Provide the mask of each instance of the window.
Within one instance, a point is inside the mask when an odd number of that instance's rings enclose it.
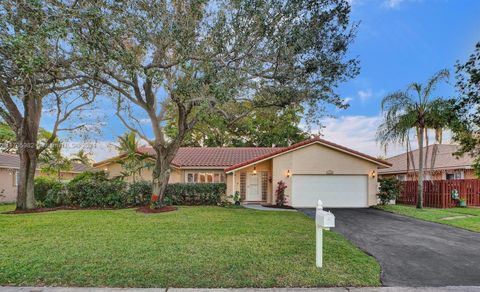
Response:
[[[246,199],[246,173],[244,172],[243,171],[240,175],[240,191],[241,199],[244,200]]]
[[[406,175],[404,174],[399,174],[401,175],[397,175],[397,179],[400,181],[406,181]]]
[[[451,180],[464,179],[464,171],[457,170],[452,173],[446,173],[446,180]]]
[[[187,173],[186,174],[186,182],[189,183],[220,183],[225,181],[225,179],[224,174],[220,173],[209,173],[193,172],[189,172]]]
[[[268,172],[261,172],[261,185],[262,201],[266,201],[267,200],[268,184]]]

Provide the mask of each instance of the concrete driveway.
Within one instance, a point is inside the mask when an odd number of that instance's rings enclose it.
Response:
[[[376,258],[382,267],[382,273],[381,278],[384,285],[389,286],[471,286],[480,285],[480,234],[457,228],[430,222],[423,221],[374,209],[330,209],[336,217],[336,226],[333,231],[340,233],[361,249]],[[315,209],[298,209],[314,219]]]

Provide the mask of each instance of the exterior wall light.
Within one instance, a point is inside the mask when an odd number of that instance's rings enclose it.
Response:
[[[288,169],[286,175],[287,178],[290,178],[292,174],[290,169]]]
[[[371,177],[374,178],[376,177],[376,171],[374,170],[372,170],[370,174]]]
[[[255,175],[257,174],[256,166],[254,164],[253,173],[252,171],[253,175]]]

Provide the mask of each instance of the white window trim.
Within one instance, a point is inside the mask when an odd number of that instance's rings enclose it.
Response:
[[[197,180],[199,179],[200,175],[204,175],[205,177],[205,182],[202,183],[224,183],[225,183],[226,179],[225,175],[223,173],[217,172],[194,171],[193,171],[189,171],[185,172],[185,183],[201,183],[203,182],[195,181],[195,173],[197,176]],[[188,181],[188,177],[191,173],[193,181],[191,182]],[[219,181],[215,182],[215,175],[219,175]],[[208,177],[211,176],[213,181],[209,182],[208,181]]]

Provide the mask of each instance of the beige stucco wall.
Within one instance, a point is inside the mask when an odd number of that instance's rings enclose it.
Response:
[[[377,201],[376,195],[377,191],[377,177],[372,178],[369,174],[374,170],[377,172],[377,164],[331,148],[318,144],[313,144],[276,157],[272,159],[273,172],[272,175],[272,183],[274,190],[279,181],[283,180],[287,186],[286,192],[289,202],[291,202],[291,192],[292,188],[291,184],[292,178],[286,176],[289,169],[293,175],[298,174],[312,174],[355,175],[364,175],[368,176],[368,200],[368,205],[375,205]]]
[[[14,186],[14,175],[13,173],[15,170],[0,168],[0,195],[4,195],[0,197],[0,202],[14,202],[16,199],[17,189],[18,188]]]

